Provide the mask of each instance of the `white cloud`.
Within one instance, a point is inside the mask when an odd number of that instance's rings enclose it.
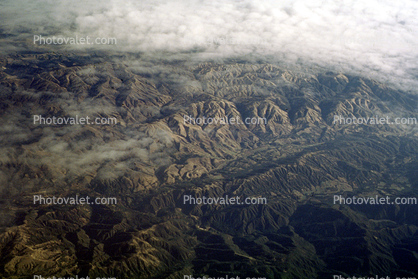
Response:
[[[131,0],[109,1],[56,1],[42,0],[34,2],[19,0],[6,0],[1,4],[0,13],[2,20],[0,27],[4,33],[17,35],[14,39],[32,39],[34,34],[68,36],[113,37],[117,38],[117,45],[66,46],[77,49],[105,49],[111,51],[148,52],[162,51],[165,55],[183,53],[194,50],[193,54],[187,54],[190,59],[201,59],[217,57],[225,58],[233,56],[266,56],[289,62],[302,61],[339,70],[359,73],[412,88],[416,86],[418,50],[418,1],[409,0],[398,2],[385,0],[317,1],[300,0],[292,1],[254,1],[246,0],[200,1],[194,0],[172,1],[135,1]],[[16,51],[17,45],[9,37],[1,43],[5,50]],[[58,46],[49,46],[58,50]]]

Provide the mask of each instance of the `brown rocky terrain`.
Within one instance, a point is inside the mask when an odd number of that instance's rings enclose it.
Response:
[[[417,197],[417,125],[346,125],[333,123],[334,114],[346,117],[417,117],[417,95],[396,90],[376,81],[340,73],[299,73],[270,64],[204,63],[197,65],[161,65],[175,77],[145,73],[129,62],[117,62],[97,56],[64,55],[44,53],[0,57],[0,195],[1,199],[0,274],[3,278],[31,278],[36,274],[47,276],[83,275],[122,278],[182,278],[186,274],[276,278],[331,278],[332,274],[353,275],[418,276],[418,205],[333,205],[333,195]],[[68,197],[79,195],[95,197],[117,197],[117,205],[33,205],[33,195]],[[268,204],[248,205],[190,205],[183,202],[184,194],[196,197],[266,197]],[[46,125],[34,123],[34,115],[49,117],[68,117],[81,116],[115,118],[118,124],[94,125]],[[267,123],[233,125],[186,123],[184,116],[240,119],[242,123],[247,118],[266,119]]]

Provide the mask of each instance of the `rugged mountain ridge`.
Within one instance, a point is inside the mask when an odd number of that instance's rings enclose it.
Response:
[[[2,212],[6,216],[1,225],[0,272],[4,278],[29,278],[35,274],[56,275],[74,274],[123,278],[183,278],[184,274],[259,276],[270,278],[321,278],[335,274],[351,276],[369,274],[416,276],[417,205],[359,206],[333,205],[333,194],[368,196],[380,195],[416,196],[417,129],[415,125],[342,125],[333,123],[334,114],[346,117],[373,117],[380,114],[398,117],[416,117],[418,97],[388,87],[373,80],[337,73],[301,74],[272,65],[236,63],[225,64],[205,63],[194,66],[163,66],[176,77],[145,73],[134,64],[105,61],[102,57],[64,56],[51,53],[0,58],[0,97],[2,125],[2,155],[0,159]],[[53,206],[32,204],[33,194],[64,196],[84,195],[117,197],[118,205]],[[70,117],[77,115],[117,118],[117,125],[34,125],[33,114],[48,117]],[[184,195],[215,197],[231,196],[267,198],[267,205],[190,205],[183,202]],[[186,123],[184,115],[193,117],[248,118],[266,119],[268,123],[235,125]]]

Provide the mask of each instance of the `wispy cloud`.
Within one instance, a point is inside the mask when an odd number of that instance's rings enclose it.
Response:
[[[172,1],[141,1],[125,0],[104,2],[102,1],[58,1],[42,0],[34,2],[19,0],[6,0],[1,4],[2,32],[4,36],[2,46],[7,52],[36,47],[32,43],[34,34],[49,36],[85,36],[117,39],[117,45],[85,45],[47,46],[56,50],[63,49],[98,50],[140,52],[149,53],[159,51],[169,54],[186,53],[191,59],[222,58],[251,55],[264,56],[286,62],[302,62],[370,76],[412,89],[416,84],[418,52],[418,2],[410,0],[395,2],[386,0],[316,1],[299,0],[295,1],[231,1],[200,1],[194,0]]]

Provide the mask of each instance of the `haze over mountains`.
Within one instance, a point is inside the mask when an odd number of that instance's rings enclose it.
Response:
[[[416,1],[405,1],[400,4],[385,1],[261,2],[239,1],[110,1],[34,2],[6,0],[0,4],[0,172],[0,278],[31,278],[35,276],[89,276],[93,278],[182,278],[186,275],[273,278],[324,278],[362,276],[416,277],[418,273],[418,213],[416,204],[342,205],[334,202],[334,197],[417,197],[417,40]],[[117,205],[41,205],[33,203],[34,195],[65,197],[116,197]],[[33,43],[34,35],[65,37],[117,38],[117,45],[41,45]],[[265,198],[268,204],[236,205],[227,204],[197,205],[184,203],[184,196],[220,198],[224,197]],[[63,118],[80,117],[115,119],[116,123],[101,125],[48,125],[34,122],[35,116]],[[410,123],[353,125],[334,122],[336,116],[348,119],[381,117],[410,119]],[[239,119],[243,124],[202,124],[186,122],[185,118]],[[245,124],[245,119],[265,119],[267,123]]]
[[[409,125],[341,125],[333,123],[333,115],[371,117],[375,115],[413,116],[417,103],[417,96],[397,91],[375,81],[341,74],[299,75],[270,64],[216,63],[172,67],[171,73],[188,79],[183,83],[154,83],[155,77],[145,77],[135,73],[136,68],[106,61],[101,58],[43,54],[22,56],[2,60],[2,120],[2,143],[3,211],[8,218],[3,222],[2,247],[3,272],[7,275],[29,276],[36,271],[59,275],[84,273],[89,275],[145,278],[171,276],[180,278],[182,274],[225,274],[269,276],[273,278],[312,278],[326,274],[415,274],[415,247],[417,222],[415,205],[353,207],[333,205],[333,194],[413,196],[416,192],[416,162],[417,148],[416,127]],[[117,206],[33,206],[33,193],[48,196],[116,196],[119,202]],[[118,125],[81,126],[33,125],[33,115],[68,117],[77,113],[83,115],[117,117]],[[221,197],[229,194],[244,197],[262,196],[268,199],[268,205],[234,206],[187,205],[183,203],[183,195]],[[183,115],[198,117],[259,117],[268,119],[267,125],[197,125],[185,123]]]
[[[93,1],[58,1],[42,0],[31,3],[25,0],[7,0],[0,3],[2,50],[7,53],[30,50],[66,51],[71,50],[87,51],[106,50],[112,52],[139,52],[154,60],[171,60],[175,59],[202,60],[213,58],[224,59],[231,57],[265,59],[276,62],[298,64],[305,68],[314,65],[343,72],[356,73],[401,86],[408,90],[416,88],[418,47],[417,35],[418,27],[416,16],[418,9],[416,1],[409,0],[399,3],[383,0],[359,1],[302,1],[199,1],[195,0],[167,1],[135,1],[131,0]],[[34,35],[65,37],[117,38],[117,44],[65,45],[34,45]]]

